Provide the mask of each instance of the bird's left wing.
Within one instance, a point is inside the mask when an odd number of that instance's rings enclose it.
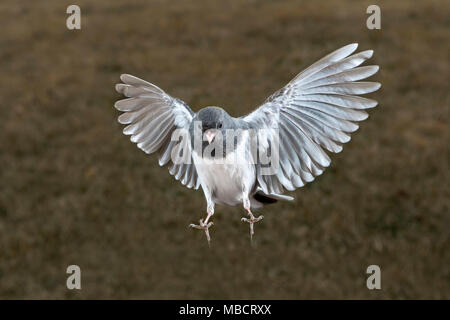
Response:
[[[176,128],[187,133],[194,114],[187,104],[181,100],[170,96],[157,86],[131,75],[124,74],[119,78],[124,82],[116,85],[116,90],[128,98],[115,102],[115,108],[123,112],[118,118],[119,123],[127,125],[122,132],[126,135],[131,135],[130,140],[135,143],[142,150],[148,154],[159,152],[159,166],[168,165],[170,174],[187,187],[198,189],[200,184],[194,163],[191,158],[191,145],[187,135],[180,135],[181,141],[171,138]],[[173,155],[183,154],[182,161],[173,161]]]
[[[357,49],[357,44],[350,44],[331,53],[310,66],[298,75],[287,85],[268,98],[264,104],[250,114],[242,118],[250,127],[258,130],[259,147],[266,153],[272,143],[268,140],[278,141],[279,164],[276,172],[271,175],[261,173],[261,166],[257,163],[257,178],[259,187],[266,193],[282,193],[283,189],[294,190],[313,180],[317,176],[321,174],[330,163],[330,159],[323,149],[337,153],[342,150],[342,145],[350,140],[350,134],[358,129],[358,121],[365,120],[368,116],[364,109],[375,107],[377,102],[367,98],[356,96],[375,91],[380,87],[380,83],[359,81],[375,74],[378,70],[378,66],[357,67],[372,56],[373,51],[369,50],[350,55]],[[273,139],[276,133],[278,139]]]

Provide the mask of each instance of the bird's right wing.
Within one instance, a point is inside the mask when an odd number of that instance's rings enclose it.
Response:
[[[376,107],[377,101],[357,96],[375,91],[380,87],[380,83],[359,81],[369,77],[378,71],[378,66],[369,66],[357,67],[374,54],[372,50],[364,51],[351,55],[357,49],[357,44],[350,44],[329,54],[312,65],[299,74],[287,85],[268,98],[264,104],[250,114],[242,118],[250,127],[263,132],[258,134],[264,152],[268,151],[272,141],[279,141],[279,166],[276,172],[270,175],[261,173],[261,167],[257,165],[257,178],[259,187],[267,194],[283,192],[283,188],[294,190],[313,180],[317,176],[321,174],[330,163],[330,159],[323,149],[337,153],[342,150],[342,145],[350,140],[350,134],[358,129],[356,122],[364,120],[369,116],[363,109]],[[278,134],[277,139],[273,139],[273,134]]]
[[[135,143],[141,149],[148,154],[159,152],[159,166],[168,165],[170,174],[187,187],[198,189],[200,182],[191,155],[191,145],[187,135],[180,135],[180,140],[172,140],[172,135],[177,128],[186,133],[193,118],[194,113],[185,102],[170,96],[157,86],[131,75],[123,74],[120,78],[124,82],[116,85],[116,90],[129,98],[115,102],[115,108],[123,112],[118,118],[119,123],[127,125],[122,132],[126,135],[131,135],[130,140]],[[173,161],[173,155],[183,154],[179,161]]]

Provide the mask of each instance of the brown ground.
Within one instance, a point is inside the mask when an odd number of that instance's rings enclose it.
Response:
[[[0,7],[1,34],[0,39],[0,165],[0,298],[194,298],[198,299],[233,298],[311,299],[316,298],[362,299],[450,298],[449,121],[450,1],[400,1],[378,2],[382,10],[382,31],[370,31],[365,27],[366,9],[372,1],[131,1],[77,1],[82,10],[82,31],[68,31],[65,26],[67,1],[2,1]],[[240,222],[243,208],[216,207],[212,250],[208,250],[203,234],[186,228],[205,214],[205,203],[201,191],[187,190],[156,164],[155,157],[146,156],[122,135],[113,104],[120,96],[113,90],[120,74],[126,72],[143,77],[188,102],[195,109],[212,104],[226,107],[232,115],[246,114],[305,67],[327,53],[351,42],[360,42],[360,49],[375,49],[374,62],[382,67],[375,79],[384,85],[374,96],[381,102],[341,154],[333,156],[333,165],[313,183],[295,192],[296,203],[280,203],[263,209],[264,221],[256,226],[256,249],[249,246],[248,226]],[[380,264],[382,272],[382,291],[370,291],[365,287],[367,265]],[[82,291],[66,290],[66,267],[74,263],[82,268]]]

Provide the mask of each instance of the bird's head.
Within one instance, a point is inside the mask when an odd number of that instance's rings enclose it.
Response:
[[[213,106],[209,106],[200,110],[193,119],[190,129],[192,146],[195,150],[195,139],[199,139],[200,144],[202,147],[202,154],[206,154],[209,156],[216,156],[216,150],[219,145],[222,151],[217,154],[217,156],[221,155],[225,156],[228,130],[232,130],[236,129],[236,124],[232,117],[227,112],[221,108]]]
[[[230,129],[230,116],[221,108],[213,106],[209,106],[200,110],[194,120],[198,122],[199,125],[201,125],[201,132],[207,143],[209,144],[217,137],[223,137],[226,129]]]

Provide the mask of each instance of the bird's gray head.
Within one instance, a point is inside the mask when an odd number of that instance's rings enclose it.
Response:
[[[226,145],[226,131],[236,129],[236,124],[232,117],[224,110],[222,108],[214,106],[209,106],[200,110],[195,116],[191,124],[190,131],[192,144],[193,144],[195,133],[194,129],[201,133],[203,150],[214,141],[217,144]]]

